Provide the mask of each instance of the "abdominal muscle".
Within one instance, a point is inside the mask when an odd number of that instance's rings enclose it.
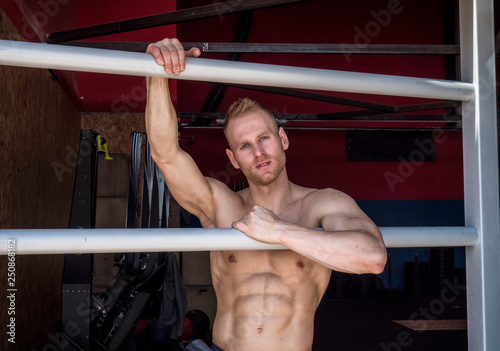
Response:
[[[213,342],[226,351],[267,350],[310,350],[312,346],[314,314],[329,281],[330,270],[289,250],[281,251],[261,251],[211,252],[212,278],[217,297],[217,313],[213,330]]]

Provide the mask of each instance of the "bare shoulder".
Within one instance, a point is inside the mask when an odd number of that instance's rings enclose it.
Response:
[[[231,189],[224,183],[220,181],[209,177],[205,177],[210,187],[215,204],[219,199],[225,202],[230,201],[236,201],[241,200],[237,193]]]
[[[305,210],[313,215],[319,222],[324,227],[334,228],[338,230],[351,228],[359,226],[375,230],[376,226],[360,208],[351,196],[341,191],[329,188],[310,191],[304,198],[304,206]]]
[[[357,207],[356,203],[350,196],[343,192],[332,188],[325,188],[323,189],[309,189],[304,197],[304,203],[309,206],[320,207],[325,206],[329,208],[339,206],[343,207],[348,206],[353,206]]]
[[[211,189],[213,201],[213,212],[211,218],[213,222],[210,226],[215,227],[226,227],[228,222],[230,224],[234,221],[233,217],[238,217],[237,220],[242,216],[244,207],[244,202],[240,193],[235,192],[225,184],[213,178],[206,177],[207,181]]]

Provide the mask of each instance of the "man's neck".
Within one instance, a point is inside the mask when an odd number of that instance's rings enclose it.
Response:
[[[276,213],[290,202],[291,196],[291,192],[293,184],[289,183],[287,175],[285,170],[272,184],[261,186],[249,182],[249,205],[260,205]]]

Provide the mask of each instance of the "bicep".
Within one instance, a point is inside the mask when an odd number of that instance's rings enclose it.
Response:
[[[345,194],[341,193],[337,193],[332,196],[325,198],[320,210],[320,223],[323,229],[327,231],[358,231],[371,234],[379,237],[380,233],[377,227],[371,219],[363,212],[352,198]]]
[[[185,209],[202,220],[213,220],[214,216],[214,201],[213,190],[208,180],[203,175],[190,155],[183,151],[176,153],[175,159],[158,164],[160,170],[171,193],[178,203]]]

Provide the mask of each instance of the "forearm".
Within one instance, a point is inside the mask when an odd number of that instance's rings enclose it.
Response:
[[[366,232],[353,230],[333,231],[325,231],[307,228],[287,223],[282,223],[276,228],[279,232],[278,236],[278,241],[285,246],[298,253],[334,270],[349,273],[379,273],[384,269],[386,258],[386,251],[383,242],[370,233]]]
[[[153,78],[147,77],[147,101],[145,117],[146,129],[153,159],[158,163],[167,162],[173,159],[179,150],[178,141],[178,126],[176,113],[171,100],[168,84],[168,80],[163,78]]]

